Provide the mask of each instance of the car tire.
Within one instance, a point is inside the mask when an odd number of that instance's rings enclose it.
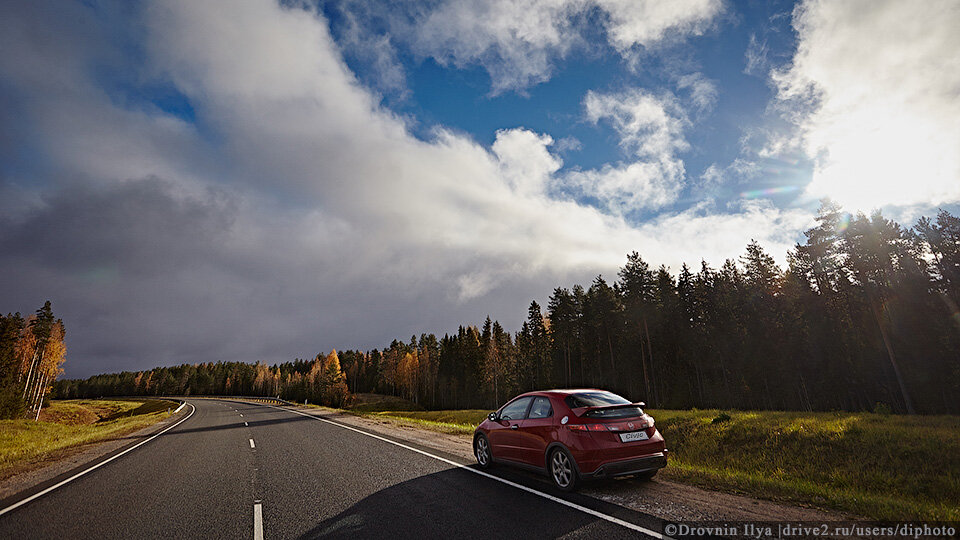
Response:
[[[575,462],[568,452],[562,448],[557,448],[551,452],[548,462],[548,473],[555,486],[562,491],[569,492],[576,490],[580,482],[580,479]]]
[[[484,469],[488,469],[493,465],[492,451],[488,440],[485,435],[480,434],[475,437],[474,444],[474,453],[478,463],[479,468]]]

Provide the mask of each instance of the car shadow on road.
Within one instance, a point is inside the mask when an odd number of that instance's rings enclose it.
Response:
[[[415,538],[419,540],[433,538],[522,538],[527,539],[568,537],[611,538],[638,538],[637,532],[543,497],[468,471],[454,468],[404,481],[369,495],[338,514],[321,522],[299,538],[303,539],[326,538]],[[650,521],[648,516],[580,495],[573,494],[561,498],[623,520],[662,530],[659,520]],[[530,483],[506,471],[497,471],[497,476],[504,472],[511,481],[524,485]],[[542,492],[541,485],[527,486]]]
[[[230,423],[213,426],[208,426],[193,428],[179,428],[169,431],[164,434],[165,437],[182,435],[192,433],[218,431],[244,428],[242,429],[310,420],[309,418],[295,416],[287,418],[264,420],[246,420],[243,418],[238,418]],[[130,435],[108,438],[96,441],[97,443],[121,440],[136,440],[143,439],[153,434],[149,434]]]

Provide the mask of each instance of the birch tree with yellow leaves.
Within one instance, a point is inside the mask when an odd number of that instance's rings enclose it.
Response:
[[[44,399],[49,392],[55,379],[63,372],[61,366],[66,358],[65,329],[62,321],[53,316],[51,304],[48,300],[36,313],[25,319],[18,313],[0,317],[0,418],[15,418],[25,413],[38,420]]]

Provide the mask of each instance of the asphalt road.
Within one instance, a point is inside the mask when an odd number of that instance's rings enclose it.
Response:
[[[371,434],[298,411],[252,403],[200,399],[188,401],[196,410],[189,419],[144,445],[0,517],[0,538],[370,538],[554,538],[558,537],[641,538],[644,530],[662,531],[663,524],[654,518],[578,494],[563,495],[538,477],[502,467],[493,470],[493,478],[479,473],[457,458],[402,441]],[[9,500],[0,505],[0,510],[17,501]]]

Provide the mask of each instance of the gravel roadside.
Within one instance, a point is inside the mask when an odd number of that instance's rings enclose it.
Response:
[[[671,521],[834,521],[864,519],[852,515],[752,498],[723,492],[713,491],[658,478],[647,482],[626,478],[587,483],[580,491],[582,494]],[[322,412],[324,417],[349,425],[409,441],[472,461],[472,441],[470,435],[455,435],[436,432],[406,424],[401,420],[384,420],[352,415],[329,409],[301,408],[305,411]]]

